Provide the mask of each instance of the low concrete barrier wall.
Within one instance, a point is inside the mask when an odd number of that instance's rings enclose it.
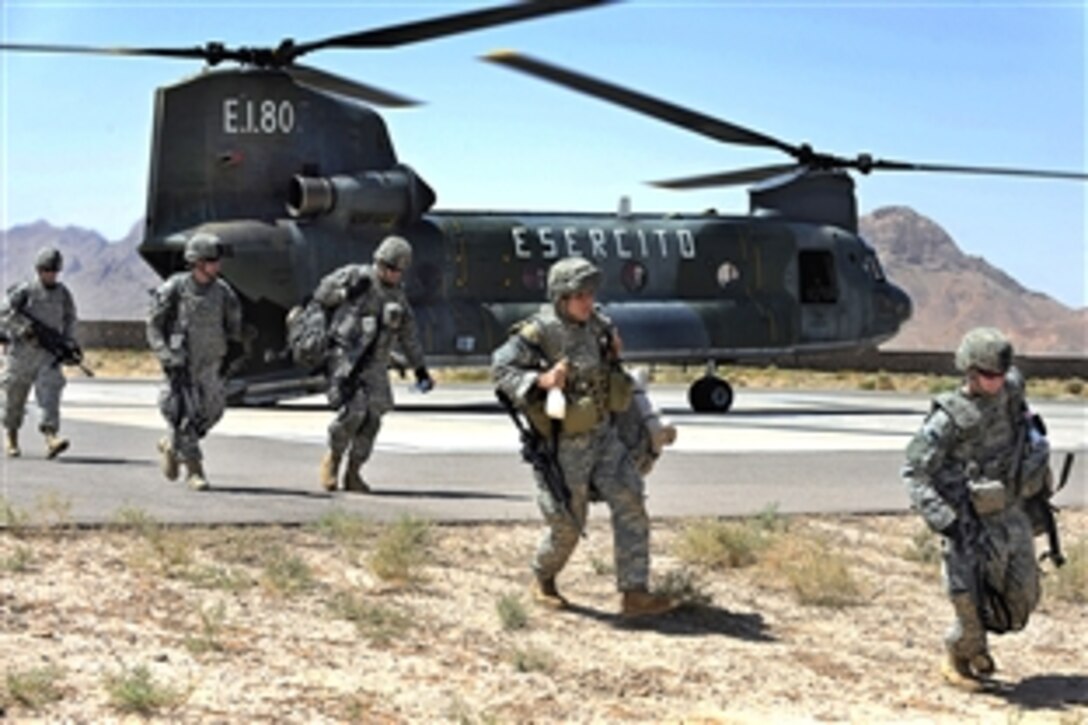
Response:
[[[858,352],[799,356],[783,356],[762,362],[784,368],[800,368],[829,371],[846,370],[865,372],[907,372],[956,375],[952,351],[890,351],[871,349]],[[84,348],[144,350],[148,349],[144,323],[139,321],[79,321],[76,336]],[[1017,365],[1027,377],[1078,378],[1088,380],[1088,358],[1071,356],[1017,356]]]

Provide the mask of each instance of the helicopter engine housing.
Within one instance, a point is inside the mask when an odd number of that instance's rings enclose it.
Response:
[[[288,192],[287,211],[292,217],[299,218],[332,215],[340,218],[346,224],[387,223],[392,222],[405,223],[417,220],[433,205],[435,198],[433,190],[413,171],[404,164],[392,169],[379,171],[365,171],[352,175],[338,175],[330,177],[296,175],[291,180]]]

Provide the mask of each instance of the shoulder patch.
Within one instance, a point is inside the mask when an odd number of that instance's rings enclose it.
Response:
[[[543,329],[539,322],[532,320],[528,320],[517,324],[512,329],[512,333],[518,335],[531,344],[538,346],[542,343],[543,337]]]
[[[982,417],[976,406],[957,391],[943,393],[936,398],[933,403],[934,407],[945,411],[958,429],[965,431],[977,426],[980,422]]]

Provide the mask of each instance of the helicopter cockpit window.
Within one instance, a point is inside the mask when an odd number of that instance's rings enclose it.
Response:
[[[631,261],[624,265],[621,272],[621,280],[625,289],[630,292],[638,292],[645,288],[648,281],[649,272],[643,262]]]
[[[808,250],[799,252],[800,284],[800,297],[802,303],[817,304],[834,304],[837,300],[837,294],[834,255],[829,251]]]
[[[881,265],[875,254],[870,253],[863,259],[862,266],[866,273],[875,281],[882,282],[886,279]]]

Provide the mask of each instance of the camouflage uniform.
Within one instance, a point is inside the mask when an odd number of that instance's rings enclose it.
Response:
[[[914,506],[932,530],[943,534],[943,577],[956,619],[946,638],[948,654],[946,677],[957,684],[991,674],[994,666],[987,649],[986,631],[1022,630],[1039,599],[1039,576],[1034,549],[1032,524],[1022,504],[1046,485],[1049,474],[1049,447],[1044,437],[1031,434],[1021,449],[1020,461],[1015,461],[1017,435],[1026,435],[1027,425],[1023,377],[1009,364],[1011,345],[1008,349],[1005,359],[982,368],[992,375],[1004,373],[1003,384],[994,396],[973,392],[966,386],[937,397],[928,417],[907,448],[907,461],[902,474]],[[983,328],[969,332],[957,356],[957,365],[965,371],[979,369],[969,354],[973,347],[1000,347],[1005,339],[995,329]],[[981,530],[979,550],[964,551],[960,508],[955,503],[966,494],[977,512]],[[983,579],[979,580],[973,562],[980,556]]]
[[[338,411],[328,428],[328,452],[322,463],[322,484],[329,490],[335,489],[341,460],[346,456],[344,489],[359,491],[369,490],[360,473],[360,468],[371,456],[383,415],[393,409],[393,397],[388,370],[394,344],[413,369],[422,389],[429,390],[432,383],[426,368],[413,312],[402,285],[383,283],[377,264],[388,257],[388,263],[403,271],[411,262],[411,247],[400,237],[389,237],[375,252],[375,265],[345,265],[321,279],[313,298],[332,312],[329,324],[330,347],[327,364],[329,379],[329,401]],[[345,386],[352,387],[352,371],[361,355],[366,356],[355,375],[353,391],[344,396]]]
[[[565,604],[555,588],[554,580],[574,551],[587,516],[590,498],[600,496],[611,508],[617,589],[626,593],[646,593],[649,577],[649,520],[645,504],[644,483],[627,448],[620,439],[613,414],[630,406],[630,390],[616,392],[612,385],[624,386],[613,376],[619,372],[612,357],[613,327],[607,319],[595,311],[586,322],[578,322],[563,314],[555,288],[565,273],[594,275],[581,286],[594,290],[600,273],[585,260],[569,259],[556,262],[549,275],[549,293],[554,301],[514,328],[512,336],[492,354],[492,375],[497,387],[526,412],[541,435],[551,438],[550,423],[543,411],[544,392],[536,384],[540,375],[564,358],[569,362],[564,392],[567,398],[566,414],[557,431],[558,460],[570,492],[575,523],[552,497],[541,475],[535,471],[538,504],[547,523],[531,566],[544,597]],[[657,606],[653,614],[668,607]]]
[[[179,367],[187,370],[197,410],[189,412],[205,422],[204,431],[198,432],[175,428],[172,423],[179,401],[174,388],[168,384],[160,391],[159,402],[160,411],[171,426],[169,438],[160,442],[160,451],[164,457],[164,471],[168,478],[176,478],[176,462],[184,462],[189,466],[191,480],[197,471],[203,480],[202,457],[199,441],[222,417],[226,405],[225,386],[222,368],[230,343],[240,343],[242,334],[242,314],[239,300],[229,285],[219,277],[205,284],[199,283],[192,272],[179,272],[167,279],[154,294],[147,322],[147,338],[152,351],[156,355],[168,377]],[[192,263],[198,260],[187,247],[187,260]]]
[[[23,308],[43,323],[68,337],[72,337],[77,319],[75,304],[71,293],[63,283],[57,282],[50,287],[44,284],[40,278],[13,286],[8,292],[0,311],[0,318],[10,338],[6,367],[0,375],[0,385],[4,392],[2,416],[8,439],[8,455],[19,455],[17,432],[23,423],[27,398],[33,385],[40,412],[39,430],[46,436],[49,456],[53,457],[68,447],[67,441],[56,437],[60,427],[60,399],[66,380],[53,356],[34,339],[29,321],[18,313]],[[39,252],[36,264],[38,271],[60,271],[62,260],[59,251],[47,248]]]

